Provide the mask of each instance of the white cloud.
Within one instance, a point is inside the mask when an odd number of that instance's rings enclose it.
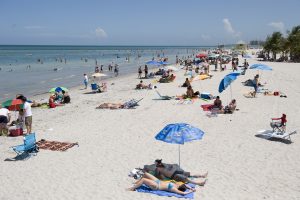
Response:
[[[201,34],[201,38],[204,40],[210,40],[211,38],[211,36],[206,34]]]
[[[96,36],[100,38],[106,38],[107,36],[106,32],[101,28],[99,26],[97,29],[96,27],[95,34]]]
[[[225,18],[221,21],[223,21],[225,31],[235,37],[238,37],[242,34],[239,32],[234,30],[230,21],[228,20],[230,19]]]
[[[29,26],[26,26],[23,28],[31,30],[34,29],[41,29],[46,28],[44,26],[33,25]]]
[[[268,24],[270,26],[282,32],[284,32],[284,30],[285,26],[283,22],[272,22]]]

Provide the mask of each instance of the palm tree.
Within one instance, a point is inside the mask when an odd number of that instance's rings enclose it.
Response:
[[[300,24],[299,26],[293,27],[292,32],[291,30],[288,34],[287,40],[290,52],[290,59],[295,62],[299,62],[300,60]]]

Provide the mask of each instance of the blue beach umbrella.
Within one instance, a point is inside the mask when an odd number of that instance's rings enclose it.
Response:
[[[149,65],[153,65],[157,66],[162,65],[161,63],[154,60],[152,60],[145,63]]]
[[[248,55],[244,55],[243,58],[252,58],[252,56]]]
[[[219,93],[222,93],[229,85],[231,88],[231,83],[238,78],[236,77],[240,75],[240,72],[232,72],[234,73],[227,74],[221,81],[219,85],[219,90],[218,88]],[[231,93],[231,100],[232,98],[232,90],[230,91]]]
[[[158,64],[164,65],[168,65],[170,63],[162,61],[161,61],[157,63],[160,63]]]
[[[204,134],[204,132],[198,128],[195,127],[191,125],[184,123],[176,123],[172,124],[169,124],[162,129],[155,137],[156,140],[159,140],[168,143],[174,144],[178,144],[179,156],[179,167],[180,165],[180,145],[185,143],[186,142],[190,142],[194,140],[201,140]]]
[[[265,70],[272,71],[272,68],[270,66],[263,64],[259,64],[261,63],[257,64],[254,64],[250,66],[250,69]]]
[[[68,89],[64,87],[55,87],[53,88],[52,88],[48,91],[51,93],[59,92],[63,91],[68,92]]]

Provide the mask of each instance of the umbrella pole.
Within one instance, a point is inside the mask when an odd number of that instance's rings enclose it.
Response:
[[[180,144],[178,144],[179,156],[179,168],[180,166]]]
[[[230,83],[230,95],[232,101],[232,88]]]

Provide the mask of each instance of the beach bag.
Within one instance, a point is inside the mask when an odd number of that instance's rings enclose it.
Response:
[[[279,92],[277,91],[276,90],[273,94],[275,95],[273,96],[279,96]]]

